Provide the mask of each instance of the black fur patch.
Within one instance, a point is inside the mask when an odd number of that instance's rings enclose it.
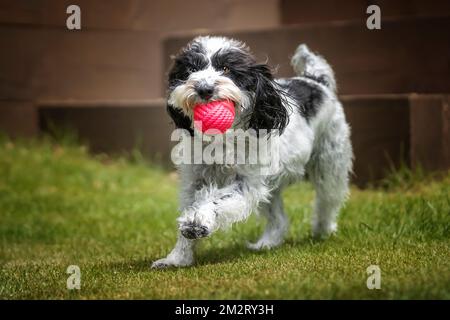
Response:
[[[237,49],[223,49],[218,51],[211,57],[211,61],[212,65],[215,69],[219,71],[226,67],[230,70],[225,76],[229,77],[241,90],[248,91],[253,91],[255,84],[255,80],[252,74],[249,74],[249,68],[257,63],[252,56],[248,53],[244,51]]]
[[[177,86],[187,80],[187,79],[192,72],[206,68],[209,63],[204,49],[198,42],[194,42],[181,51],[174,60],[173,64],[168,76],[169,92]],[[189,131],[192,136],[195,133],[191,127],[191,121],[189,117],[185,115],[182,111],[168,104],[167,107],[167,112],[174,122],[175,126],[178,128],[185,129]]]
[[[232,48],[230,49],[220,50],[213,55],[211,59],[212,65],[216,70],[221,70],[225,67],[229,70],[225,75],[231,79],[241,90],[254,93],[253,102],[253,110],[249,114],[248,127],[255,130],[264,129],[268,130],[277,129],[282,133],[288,122],[288,113],[285,106],[283,93],[279,91],[274,81],[269,65],[257,63],[253,56],[248,51]]]
[[[306,119],[308,120],[315,116],[317,113],[321,104],[323,103],[324,98],[324,94],[321,88],[317,85],[312,84],[305,81],[301,79],[284,79],[279,83],[281,88],[286,91],[289,96],[297,102],[299,109],[300,114]]]
[[[322,84],[326,86],[326,87],[330,87],[329,77],[325,75],[316,76],[311,74],[305,73],[302,76],[302,77],[310,79]]]
[[[191,224],[183,226],[181,229],[181,234],[188,239],[195,239],[202,238],[207,236],[211,233],[210,232],[207,227],[196,223],[191,223]]]
[[[169,89],[172,89],[187,79],[191,73],[196,71],[205,69],[208,65],[208,61],[205,50],[199,43],[193,42],[187,48],[183,49],[180,53],[175,59],[172,67],[169,73],[168,81],[169,83]]]
[[[167,111],[169,115],[172,119],[173,120],[176,127],[177,128],[188,130],[192,137],[194,135],[194,131],[191,127],[191,122],[190,118],[183,113],[180,109],[176,108],[175,108],[171,105],[167,104]]]

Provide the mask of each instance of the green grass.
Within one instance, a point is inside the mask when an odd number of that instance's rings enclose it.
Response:
[[[243,298],[308,299],[312,298],[333,299],[450,298],[450,175],[434,180],[423,174],[418,175],[404,170],[394,175],[383,184],[384,188],[361,190],[352,187],[352,194],[340,217],[339,234],[325,241],[313,241],[310,237],[310,208],[314,193],[308,185],[300,184],[288,188],[284,194],[286,209],[291,219],[290,232],[283,246],[273,251],[253,252],[246,249],[246,241],[256,239],[263,229],[263,222],[256,217],[201,242],[195,267],[160,271],[150,269],[151,261],[166,255],[172,247],[176,238],[177,196],[177,176],[139,161],[88,155],[86,148],[72,143],[60,145],[48,140],[12,142],[2,137],[0,144],[0,299],[42,298],[47,299],[136,298],[193,298],[238,299]],[[381,290],[368,290],[366,286],[366,267],[379,264],[382,274]],[[66,267],[77,264],[81,269],[81,290],[66,290]]]

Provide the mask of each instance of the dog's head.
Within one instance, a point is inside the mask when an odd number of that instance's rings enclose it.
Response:
[[[192,134],[193,122],[193,109],[196,104],[217,100],[229,100],[234,102],[236,117],[234,127],[246,129],[277,129],[281,131],[285,128],[288,118],[287,111],[283,103],[283,95],[274,81],[270,67],[266,64],[257,63],[246,45],[238,41],[222,37],[198,37],[189,43],[175,58],[169,74],[168,85],[168,112],[177,127],[189,130]]]

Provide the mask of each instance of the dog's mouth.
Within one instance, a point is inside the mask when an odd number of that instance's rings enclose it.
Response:
[[[219,114],[213,114],[208,117],[208,121],[211,120],[206,126],[207,127],[211,126],[214,127],[219,126],[219,130],[231,127],[230,118],[242,112],[245,108],[244,104],[247,104],[248,99],[246,93],[241,91],[234,83],[231,79],[223,77],[215,80],[214,89],[211,93],[211,96],[205,96],[198,93],[198,82],[188,81],[174,88],[170,94],[168,103],[175,107],[180,109],[183,113],[191,119],[194,128],[195,114],[195,110],[196,106],[201,105],[218,104],[223,101],[231,102],[234,110],[231,114],[225,111],[221,108],[215,108],[215,112]],[[226,125],[219,124],[223,121],[227,123]]]
[[[202,103],[196,104],[193,111],[194,113],[194,126],[202,132],[205,133],[209,132],[213,134],[222,134],[232,127],[234,121],[235,115],[235,107],[234,103],[228,100],[218,100],[207,103]]]

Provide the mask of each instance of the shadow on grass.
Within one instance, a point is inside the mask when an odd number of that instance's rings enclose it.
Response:
[[[268,249],[256,251],[248,248],[245,243],[238,243],[231,245],[217,248],[211,247],[206,249],[202,249],[197,253],[195,262],[193,266],[184,268],[170,267],[165,269],[155,270],[151,269],[152,262],[162,257],[160,256],[155,256],[150,258],[130,260],[108,263],[106,268],[117,272],[125,272],[174,271],[183,269],[187,270],[187,269],[224,263],[241,262],[251,259],[258,256],[268,257],[282,250],[291,250],[289,249],[301,250],[302,248],[309,247],[326,243],[327,240],[321,239],[315,239],[309,236],[306,236],[298,239],[294,238],[289,238],[279,247],[268,250]]]
[[[245,243],[236,244],[219,248],[208,248],[207,250],[203,250],[197,255],[197,259],[196,266],[214,265],[215,264],[231,262],[237,260],[246,260],[256,255],[264,253],[251,250],[246,247]]]
[[[241,243],[219,248],[209,248],[200,252],[197,256],[197,260],[194,266],[202,266],[233,262],[234,261],[243,261],[259,256],[268,257],[279,252],[292,249],[297,250],[302,250],[302,248],[309,247],[326,243],[328,239],[315,239],[310,236],[306,236],[299,238],[288,238],[281,246],[272,249],[254,250],[247,248],[246,243]]]

